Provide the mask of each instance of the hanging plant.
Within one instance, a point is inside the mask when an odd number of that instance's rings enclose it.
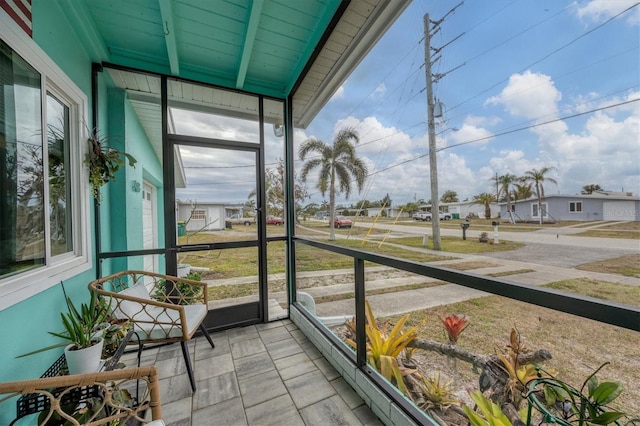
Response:
[[[115,180],[115,174],[124,163],[126,158],[130,166],[135,167],[136,159],[128,153],[120,151],[112,147],[106,146],[106,138],[100,137],[96,132],[91,132],[91,136],[88,138],[89,148],[84,161],[87,165],[89,170],[89,179],[93,195],[96,200],[100,201],[100,188],[105,184],[111,181]]]

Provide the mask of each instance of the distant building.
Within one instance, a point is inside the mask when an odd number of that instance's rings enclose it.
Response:
[[[235,214],[243,215],[244,206],[237,204],[230,204],[214,202],[199,202],[195,205],[188,201],[183,201],[177,200],[177,221],[186,223],[186,231],[206,231],[221,230],[225,228],[225,219]]]
[[[525,200],[520,200],[511,203],[514,219],[518,221],[539,221],[539,214],[542,213],[544,222],[571,221],[594,221],[598,220],[609,221],[640,221],[640,196],[635,196],[631,193],[615,192],[595,192],[589,195],[546,195],[542,205],[541,212],[538,212],[538,201],[536,197]],[[508,218],[507,203],[500,203],[501,217]]]
[[[441,203],[439,204],[441,213],[449,213],[453,216],[451,217],[464,219],[470,214],[474,214],[481,218],[485,218],[485,206],[481,204],[477,204],[470,201],[462,201],[464,202]],[[490,204],[491,217],[497,217],[500,212],[500,208],[497,202]],[[431,212],[431,204],[419,205],[420,210]]]

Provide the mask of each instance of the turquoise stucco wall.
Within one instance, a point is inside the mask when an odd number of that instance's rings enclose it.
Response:
[[[101,227],[103,247],[109,248],[116,244],[123,244],[122,249],[127,249],[127,231],[111,224],[118,224],[112,213],[119,211],[126,212],[127,230],[137,230],[133,238],[140,241],[138,249],[142,247],[141,204],[141,194],[130,191],[132,179],[142,182],[143,176],[156,184],[162,181],[162,169],[129,102],[123,97],[119,108],[110,108],[107,95],[110,79],[103,72],[99,79],[99,120],[98,127],[101,135],[111,139],[113,134],[126,136],[122,148],[133,154],[139,161],[135,169],[128,167],[123,171],[120,186],[105,188],[101,204],[103,210]],[[60,313],[67,310],[61,284],[57,284],[51,288],[0,312],[0,382],[26,379],[39,377],[62,353],[62,347],[23,358],[15,358],[19,355],[61,341],[48,334],[47,331],[61,331]],[[68,23],[57,2],[35,0],[33,4],[33,40],[47,53],[87,96],[89,109],[85,118],[87,127],[91,126],[91,60],[73,32],[68,30]],[[64,282],[64,287],[69,297],[77,304],[89,301],[87,285],[96,276],[93,198],[88,196],[90,214],[89,229],[90,241],[89,246],[93,268]],[[7,424],[15,417],[15,399],[0,404],[0,425]],[[119,266],[113,262],[105,262],[107,273]],[[126,208],[122,207],[121,197],[126,194]],[[117,232],[111,233],[112,228],[116,228]],[[91,193],[87,184],[87,194]],[[115,243],[111,241],[115,236]]]
[[[109,206],[100,210],[107,213],[113,225],[110,230],[110,236],[111,244],[109,249],[114,251],[135,250],[143,250],[142,203],[142,186],[145,179],[158,188],[157,194],[162,194],[162,165],[151,145],[134,109],[126,95],[121,89],[113,88],[108,91],[108,104],[109,118],[108,131],[110,139],[110,145],[126,152],[134,157],[138,161],[133,168],[127,164],[116,173],[116,179],[108,184],[108,191]],[[109,260],[110,267],[116,269],[143,269],[143,260],[141,256]],[[164,230],[162,226],[162,220],[158,220],[158,241],[164,243]],[[158,197],[156,216],[161,217],[163,197]],[[138,187],[138,191],[134,191],[134,182]]]
[[[17,355],[61,341],[47,333],[47,331],[61,331],[60,312],[66,311],[66,305],[60,284],[0,312],[0,382],[39,377],[62,352],[61,348],[22,358],[16,359]],[[66,30],[68,24],[61,12],[60,6],[55,2],[36,0],[33,4],[33,39],[62,69],[86,95],[91,105],[91,61],[71,30]],[[88,301],[87,285],[95,276],[95,268],[63,282],[68,295],[77,304]],[[0,404],[0,424],[8,424],[15,414],[15,401]],[[91,255],[95,261],[92,244],[90,245]],[[90,228],[91,241],[95,241]]]

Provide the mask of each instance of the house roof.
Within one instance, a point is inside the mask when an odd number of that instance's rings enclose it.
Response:
[[[555,194],[545,195],[545,200],[554,198],[572,200],[576,199],[581,200],[589,199],[593,200],[614,201],[640,201],[640,196],[631,193],[613,192],[595,192],[592,194]],[[533,202],[537,201],[537,197],[531,197],[524,200],[511,201],[511,203],[516,203]],[[499,205],[503,206],[507,204],[506,202],[500,202]]]
[[[293,96],[295,126],[306,127],[372,47],[407,6],[411,0],[197,0],[112,0],[108,1],[69,0],[61,8],[92,60],[134,68],[282,99]],[[188,94],[177,91],[173,94],[191,102]],[[129,81],[123,88],[133,91]]]

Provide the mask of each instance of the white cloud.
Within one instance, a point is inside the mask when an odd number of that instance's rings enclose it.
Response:
[[[562,99],[562,95],[555,86],[550,76],[525,70],[524,74],[512,74],[507,85],[500,94],[487,100],[484,104],[502,104],[511,115],[523,117],[530,119],[541,119],[544,117],[549,118],[549,115],[555,116],[557,113],[557,103]]]
[[[380,83],[376,88],[372,94],[372,98],[378,98],[384,96],[384,95],[386,92],[386,86],[384,83]]]
[[[599,23],[604,21],[635,5],[638,2],[635,0],[592,0],[581,6],[577,6],[576,13],[580,19],[587,20]],[[636,25],[640,24],[640,8],[634,7],[633,9],[627,12],[627,22],[632,25]]]
[[[410,151],[416,147],[409,135],[400,130],[395,127],[386,127],[375,117],[366,117],[363,121],[351,116],[336,122],[332,138],[342,129],[346,127],[351,127],[358,132],[360,140],[357,150],[360,155],[378,155],[386,153],[389,155]]]
[[[482,117],[470,116],[465,119],[465,120],[462,126],[458,130],[448,134],[448,139],[450,139],[454,145],[457,144],[484,139],[477,142],[477,144],[488,143],[492,138],[493,133],[485,128],[479,126],[491,120]]]

